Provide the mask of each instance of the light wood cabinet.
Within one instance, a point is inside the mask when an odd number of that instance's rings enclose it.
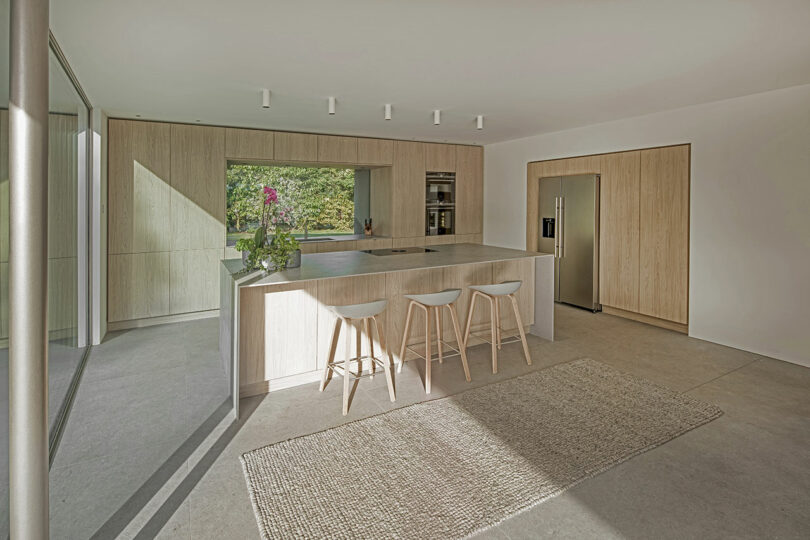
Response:
[[[392,238],[364,238],[356,241],[355,250],[374,250],[379,249],[392,248]]]
[[[393,141],[384,139],[359,138],[357,141],[357,163],[363,165],[391,165],[393,161]]]
[[[270,131],[249,129],[225,128],[225,157],[231,159],[245,159],[272,160],[274,157],[274,132]]]
[[[313,163],[317,161],[318,155],[318,136],[310,134],[283,132],[276,132],[274,136],[274,159],[278,161],[291,161],[308,162]]]
[[[640,231],[639,252],[640,256],[639,277],[639,311],[643,314],[683,324],[687,324],[688,308],[689,214],[689,145],[641,150],[640,165],[640,198],[639,211]]]
[[[600,303],[628,311],[639,311],[639,191],[640,163],[641,152],[634,151],[603,155],[601,164],[600,203],[600,271],[599,275]]]
[[[601,165],[601,155],[595,155],[593,156],[586,156],[560,159],[548,161],[540,162],[541,166],[539,173],[541,178],[559,176],[564,176],[586,174],[599,174]]]
[[[394,237],[408,237],[425,236],[425,173],[424,144],[416,142],[395,141],[394,146],[393,176],[392,180],[393,202],[392,206],[393,226]]]
[[[161,316],[170,314],[170,255],[167,251],[158,253],[141,253],[110,255],[108,259],[108,322],[114,322]]]
[[[316,252],[321,253],[345,251],[353,251],[355,248],[355,240],[344,240],[342,241],[331,241],[317,242]]]
[[[355,164],[357,161],[357,139],[353,137],[329,136],[319,135],[317,138],[317,161],[324,163],[338,163]]]
[[[470,146],[456,146],[456,214],[455,233],[461,235],[482,233],[483,229],[483,148]]]
[[[425,167],[426,171],[443,172],[456,172],[456,146],[450,144],[424,143],[425,161]]]
[[[437,235],[433,236],[425,236],[425,245],[427,246],[452,244],[456,243],[456,235]]]
[[[226,163],[225,158],[225,128],[185,125],[171,125],[171,218],[172,250],[204,249],[223,248],[225,244],[225,194],[224,183]]]
[[[174,251],[170,253],[170,314],[176,314],[219,309],[219,264],[222,254],[222,249],[202,249],[194,250]]]
[[[108,250],[109,254],[169,251],[171,244],[170,208],[171,180],[171,125],[162,123],[120,120],[110,120],[108,126]]]
[[[394,238],[392,242],[392,247],[396,249],[396,248],[419,247],[426,245],[426,236],[422,235],[423,236]]]

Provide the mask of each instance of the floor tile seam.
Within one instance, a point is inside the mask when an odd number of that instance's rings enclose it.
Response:
[[[762,361],[759,359],[754,359],[740,366],[729,371],[716,376],[709,380],[698,384],[681,392],[682,394],[686,394],[704,386],[714,382],[720,379],[750,366],[753,364]]]

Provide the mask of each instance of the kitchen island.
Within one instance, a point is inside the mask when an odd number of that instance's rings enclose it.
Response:
[[[449,288],[463,289],[456,306],[464,325],[471,295],[466,286],[516,280],[524,282],[517,294],[522,320],[530,334],[553,340],[554,259],[553,255],[473,244],[453,244],[410,249],[403,253],[395,250],[353,251],[303,255],[301,267],[274,273],[245,272],[240,259],[223,259],[221,269],[220,349],[223,362],[231,377],[235,399],[318,380],[325,361],[335,317],[326,306],[361,303],[388,298],[388,306],[381,318],[389,351],[393,359],[398,355],[408,302],[403,295],[440,291]],[[473,318],[472,332],[489,327],[489,306],[478,301]],[[424,341],[424,323],[420,324],[417,314],[408,343]],[[503,309],[502,324],[506,334],[516,329],[514,315]],[[450,317],[446,314],[442,325],[448,342],[453,335]],[[337,349],[340,355],[346,349],[345,336],[355,334],[343,331]],[[469,346],[483,342],[472,337]]]

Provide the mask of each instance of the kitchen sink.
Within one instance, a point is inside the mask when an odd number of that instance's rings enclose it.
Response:
[[[310,238],[297,238],[298,242],[300,243],[304,243],[320,241],[334,241],[335,239],[331,237],[312,237]]]

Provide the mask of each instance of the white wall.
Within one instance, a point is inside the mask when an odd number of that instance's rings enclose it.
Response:
[[[695,337],[810,366],[810,84],[785,89],[485,146],[485,208],[484,241],[488,244],[525,249],[526,189],[526,164],[531,161],[682,143],[692,143],[689,334]]]

